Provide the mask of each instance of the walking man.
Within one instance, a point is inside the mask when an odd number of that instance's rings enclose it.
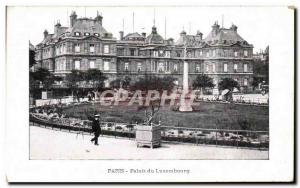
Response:
[[[94,119],[93,120],[92,126],[92,130],[94,134],[94,138],[91,139],[91,142],[95,141],[93,142],[95,143],[93,144],[98,145],[98,138],[101,132],[101,128],[99,122],[99,115],[95,115]]]

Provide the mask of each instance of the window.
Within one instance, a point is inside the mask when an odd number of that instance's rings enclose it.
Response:
[[[94,37],[95,36],[99,37],[100,36],[99,33],[94,33]]]
[[[158,57],[158,51],[153,51],[153,55],[154,57]]]
[[[75,69],[79,69],[78,70],[80,69],[80,61],[79,60],[75,60]]]
[[[200,50],[200,56],[204,55],[203,54],[202,50]]]
[[[104,45],[104,53],[107,54],[109,53],[109,45]]]
[[[248,65],[246,64],[244,64],[244,72],[248,72]]]
[[[217,56],[216,55],[216,50],[211,51],[213,52],[213,57]]]
[[[200,64],[196,64],[196,72],[200,72]]]
[[[238,64],[234,64],[234,72],[237,72],[238,66]]]
[[[126,70],[124,71],[128,71],[129,67],[129,63],[125,63],[124,65],[125,65],[124,69]]]
[[[75,32],[74,35],[76,36],[80,36],[80,32]]]
[[[137,71],[140,72],[142,68],[142,64],[139,62],[137,65]]]
[[[177,72],[178,71],[178,67],[177,63],[175,64],[174,65],[174,71]]]
[[[104,61],[104,71],[109,71],[109,63],[111,62],[107,61]]]
[[[225,63],[224,66],[224,72],[228,72],[227,65],[227,63]]]
[[[86,36],[90,36],[90,33],[86,32],[83,34]]]
[[[94,69],[95,67],[95,61],[93,60],[90,61],[90,66],[89,67],[90,69]]]
[[[155,71],[156,73],[157,67],[157,61],[152,61],[151,64],[151,71]]]
[[[248,51],[246,50],[244,50],[244,56],[247,57],[248,55]]]
[[[124,56],[124,48],[117,48],[117,55],[122,56]]]
[[[135,54],[135,49],[130,49],[130,56],[134,56]]]
[[[235,58],[236,57],[238,56],[238,52],[236,50],[234,53]]]
[[[95,51],[95,45],[94,44],[90,44],[90,53],[94,53]]]
[[[209,72],[209,65],[207,63],[206,68],[206,72]]]
[[[67,61],[66,64],[66,70],[71,70],[72,68],[72,62],[71,61]],[[49,63],[49,65],[50,65],[50,64]]]
[[[209,52],[207,52],[206,55],[206,57],[209,57]]]
[[[212,66],[212,71],[215,72],[215,63],[213,63]]]
[[[57,70],[62,71],[66,70],[66,60],[62,60],[58,61],[58,63]]]
[[[170,63],[171,62],[167,61],[165,63],[165,71],[168,72],[170,71]]]
[[[244,81],[243,85],[246,86],[248,85],[248,79],[245,78]]]
[[[165,51],[165,57],[170,57],[170,51]]]
[[[163,62],[159,62],[158,67],[159,72],[163,72],[164,70],[164,63]]]
[[[78,53],[80,52],[80,44],[75,44],[75,52]]]

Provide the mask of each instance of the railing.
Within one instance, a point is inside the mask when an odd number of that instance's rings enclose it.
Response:
[[[254,97],[254,98],[242,96],[237,96],[233,95],[232,102],[237,104],[241,104],[258,105],[269,105],[269,98],[267,97]],[[224,102],[224,100],[220,99],[220,96],[208,95],[210,96],[200,96],[195,99],[197,101],[217,102]]]
[[[244,147],[251,148],[268,150],[269,146],[269,135],[268,131],[235,130],[219,129],[193,128],[183,127],[179,127],[161,126],[161,136],[163,141],[170,142],[179,142],[184,143],[212,145],[226,146],[237,147],[237,148]],[[86,120],[81,120],[73,118],[55,118],[40,114],[32,113],[30,115],[30,122],[32,126],[38,126],[53,129],[57,129],[63,131],[74,132],[78,134],[92,134],[91,126],[91,122]],[[135,139],[135,134],[137,123],[132,124],[128,123],[106,122],[100,122],[101,130],[101,134],[116,137],[123,137],[131,139]]]

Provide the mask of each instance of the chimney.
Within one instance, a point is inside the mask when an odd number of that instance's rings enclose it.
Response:
[[[97,15],[95,19],[97,23],[98,22],[102,27],[102,20],[104,18],[100,15],[98,11],[97,10]]]
[[[218,34],[220,27],[216,21],[212,27],[213,31],[212,31],[214,36],[216,36]]]
[[[46,30],[42,33],[44,34],[44,38],[46,38],[48,35],[48,31]]]
[[[122,31],[119,32],[120,36],[120,40],[123,40],[124,36],[124,32]]]
[[[143,31],[142,35],[145,39],[146,37],[146,33],[144,32]]]
[[[203,34],[198,30],[196,34],[196,36],[200,38],[200,40],[202,40]]]
[[[76,21],[77,17],[75,10],[74,12],[73,10],[70,16],[70,27],[73,27]]]
[[[233,24],[232,25],[230,29],[234,31],[235,32],[237,32],[237,26]]]
[[[55,35],[59,35],[59,30],[61,26],[61,25],[58,21],[57,23],[54,27],[54,33]]]

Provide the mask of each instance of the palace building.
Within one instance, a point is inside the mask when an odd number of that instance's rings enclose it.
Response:
[[[35,47],[37,66],[49,69],[54,74],[63,77],[74,69],[82,70],[95,69],[101,70],[108,78],[106,86],[115,79],[130,76],[133,80],[146,74],[151,74],[159,76],[171,76],[175,78],[175,83],[181,86],[183,74],[183,60],[187,61],[189,65],[189,85],[198,75],[205,74],[212,78],[216,87],[222,78],[229,77],[237,81],[242,89],[247,90],[251,89],[251,83],[253,79],[253,45],[250,44],[239,35],[237,30],[237,26],[233,25],[229,28],[222,28],[216,23],[213,24],[211,32],[204,38],[202,33],[198,31],[195,35],[189,35],[184,31],[181,32],[179,38],[175,42],[173,38],[165,39],[158,33],[157,28],[153,26],[150,34],[133,32],[125,35],[124,31],[120,31],[119,40],[103,27],[103,17],[98,14],[94,19],[88,18],[78,18],[74,11],[70,16],[70,27],[64,27],[58,22],[54,27],[54,34],[49,34],[47,30],[44,31],[44,39]]]

